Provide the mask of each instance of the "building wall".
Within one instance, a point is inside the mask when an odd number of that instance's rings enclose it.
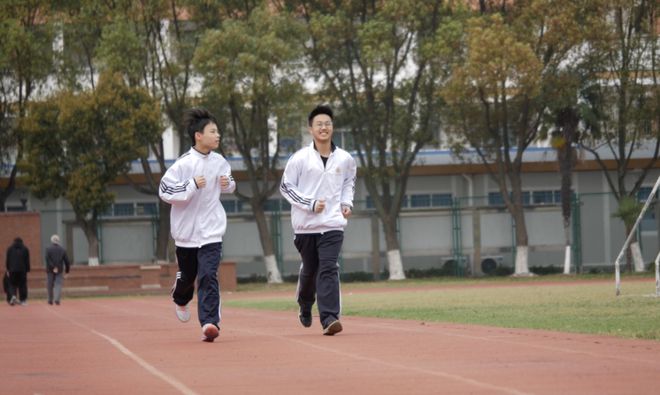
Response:
[[[13,242],[15,238],[20,237],[30,253],[30,265],[35,268],[40,267],[45,265],[42,253],[42,247],[41,234],[41,225],[40,214],[36,212],[17,212],[15,213],[0,213],[0,250],[2,254],[2,266],[0,272],[4,274],[6,267],[6,262],[5,253],[7,249]]]
[[[492,257],[505,266],[513,266],[514,234],[511,216],[505,208],[488,206],[488,192],[497,192],[497,185],[485,174],[451,174],[415,176],[408,183],[407,194],[426,193],[448,193],[461,198],[460,233],[453,228],[450,207],[417,209],[407,208],[403,210],[399,221],[401,250],[405,268],[421,268],[440,267],[453,258],[452,239],[459,236],[463,254],[472,270],[478,270],[480,263],[475,261],[474,209],[479,209],[481,260]],[[575,173],[573,185],[580,197],[581,241],[582,260],[585,267],[612,265],[624,241],[624,229],[621,220],[611,217],[617,206],[601,171],[584,171]],[[100,259],[103,264],[125,262],[147,263],[155,260],[155,241],[156,229],[151,217],[115,217],[103,223],[98,231],[101,241]],[[377,223],[374,234],[374,212],[365,209],[366,190],[360,178],[356,190],[356,202],[360,201],[346,231],[341,263],[344,271],[373,271],[376,264],[381,272],[386,266],[386,248],[381,225]],[[561,207],[557,204],[531,205],[526,208],[526,224],[528,229],[530,249],[530,266],[563,266],[564,235]],[[238,276],[263,275],[265,271],[257,228],[249,212],[229,214],[228,230],[224,240],[224,259],[237,262]],[[73,212],[64,200],[44,202],[31,198],[28,205],[32,210],[41,211],[41,232],[32,245],[46,246],[51,233],[59,233],[77,265],[87,261],[87,242],[81,230],[75,226]],[[279,217],[281,233],[274,239],[281,250],[284,274],[296,274],[301,262],[294,246],[289,214],[285,212]],[[558,173],[536,172],[523,174],[524,191],[559,190],[560,181]],[[657,227],[640,232],[643,256],[646,262],[652,262],[659,248]],[[156,202],[156,197],[138,193],[128,185],[112,186],[117,196],[116,203],[139,202]],[[660,174],[660,170],[654,169],[648,176],[645,185],[650,187]],[[19,225],[3,227],[15,231]],[[271,215],[271,220],[278,220],[277,215]],[[246,190],[248,185],[238,185]],[[274,198],[281,198],[277,193]]]

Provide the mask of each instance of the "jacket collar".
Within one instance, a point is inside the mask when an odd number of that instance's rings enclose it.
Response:
[[[209,153],[205,154],[199,151],[194,147],[192,147],[191,146],[190,151],[192,154],[202,158],[205,158],[209,156],[212,151],[209,151]]]
[[[331,153],[335,151],[337,147],[334,143],[334,142],[331,141]],[[314,141],[312,141],[310,145],[310,147],[314,149],[314,150],[318,152],[318,151],[315,145]]]

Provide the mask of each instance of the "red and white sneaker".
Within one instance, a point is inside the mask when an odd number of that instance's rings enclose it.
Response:
[[[213,342],[219,335],[219,328],[215,325],[210,323],[206,323],[208,324],[203,325],[202,330],[202,341],[209,342]]]

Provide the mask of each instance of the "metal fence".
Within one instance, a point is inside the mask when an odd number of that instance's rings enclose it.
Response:
[[[405,269],[443,269],[447,274],[466,275],[491,271],[497,268],[512,268],[515,261],[515,225],[509,212],[494,196],[471,196],[458,198],[439,197],[433,207],[406,202],[398,222],[398,239]],[[618,204],[611,193],[586,193],[573,196],[571,230],[573,271],[583,272],[611,267],[625,237],[623,221],[613,216]],[[158,212],[151,210],[124,211],[115,215],[111,212],[101,219],[98,229],[100,263],[135,262],[154,262]],[[347,228],[340,261],[342,272],[365,272],[377,275],[387,270],[385,241],[382,228],[369,201],[358,201]],[[555,200],[541,205],[530,199],[525,208],[525,217],[529,240],[529,267],[563,267],[565,242],[561,207]],[[246,205],[228,214],[228,231],[224,239],[224,259],[237,262],[238,276],[263,275],[265,271],[257,228]],[[275,201],[269,203],[269,223],[282,275],[292,275],[298,272],[300,261],[294,246],[288,207]],[[59,233],[70,248],[74,261],[82,265],[87,261],[88,251],[86,238],[74,220],[73,212],[66,210],[41,210],[42,240],[45,246],[51,233]],[[651,263],[658,251],[658,208],[656,203],[643,219],[638,235],[645,261]]]

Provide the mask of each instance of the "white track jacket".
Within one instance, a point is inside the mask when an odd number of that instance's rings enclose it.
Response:
[[[171,204],[171,233],[176,245],[180,247],[200,247],[209,243],[221,242],[226,229],[227,220],[225,211],[220,201],[220,193],[231,193],[236,189],[236,184],[231,175],[231,169],[227,160],[221,155],[215,152],[204,154],[192,148],[187,152],[178,158],[161,179],[159,195],[162,200]],[[206,185],[203,189],[197,187],[193,178],[202,175],[206,178]],[[220,179],[222,175],[229,177],[230,181],[228,188],[221,189]]]
[[[341,205],[352,207],[354,194],[356,175],[356,162],[348,152],[333,145],[333,149],[325,166],[312,141],[310,145],[301,149],[291,156],[285,168],[280,186],[280,192],[292,206],[291,217],[294,232],[298,234],[321,233],[334,230],[343,230],[347,223],[341,212]],[[325,199],[327,207],[320,213],[315,213],[313,209],[316,201]]]

